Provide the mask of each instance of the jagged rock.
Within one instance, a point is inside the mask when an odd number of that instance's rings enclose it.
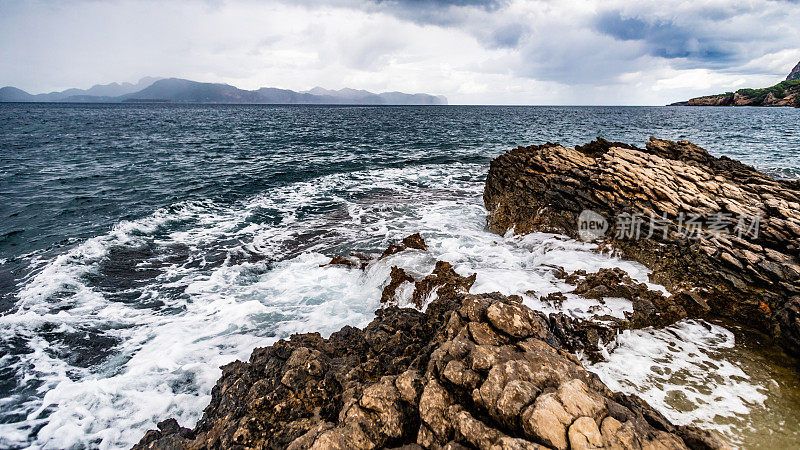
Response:
[[[786,303],[775,315],[775,320],[772,331],[773,335],[777,335],[782,337],[784,342],[793,343],[800,342],[800,297],[795,297]]]
[[[800,107],[800,83],[796,82],[800,79],[800,62],[792,70],[784,81],[771,87],[760,89],[741,89],[735,92],[730,92],[723,94],[705,96],[694,98],[684,102],[673,103],[672,105],[689,106],[791,106]]]
[[[795,79],[800,79],[800,62],[797,63],[791,71],[787,77],[786,80],[787,81]]]
[[[185,440],[192,437],[192,431],[179,425],[175,419],[171,418],[157,424],[158,430],[149,430],[139,444],[152,449],[163,449],[176,448]]]
[[[381,258],[409,249],[427,250],[428,247],[424,240],[418,232],[405,238],[399,243],[393,243],[382,253]]]
[[[610,325],[599,321],[587,321],[574,319],[562,313],[550,313],[549,318],[549,327],[560,347],[571,352],[588,351],[587,355],[593,360],[598,359],[597,352],[601,350],[601,343],[603,346],[614,340],[620,328],[625,328],[629,325],[615,318],[607,318]]]
[[[223,367],[223,374],[212,392],[212,400],[194,430],[182,429],[173,419],[160,423],[158,431],[149,431],[135,449],[263,448],[318,449],[343,448],[449,448],[511,449],[578,448],[687,448],[687,442],[723,449],[726,444],[716,434],[672,425],[640,399],[611,392],[595,375],[585,370],[572,354],[562,350],[561,338],[552,333],[547,317],[520,304],[519,299],[498,294],[469,294],[463,289],[465,277],[454,276],[443,262],[436,277],[443,292],[425,311],[387,307],[376,312],[376,318],[363,330],[347,327],[325,339],[314,333],[294,336],[266,348],[255,349],[248,363],[238,361]]]
[[[415,282],[414,278],[407,274],[404,269],[394,266],[391,269],[389,284],[383,289],[381,297],[381,303],[387,303],[393,301],[397,290],[402,284],[407,282],[411,283]]]
[[[664,296],[661,292],[648,289],[644,283],[635,283],[626,272],[618,268],[601,268],[598,272],[586,275],[579,281],[573,293],[577,294],[585,298],[600,299],[607,297],[617,297],[632,301],[633,313],[626,313],[632,328],[641,328],[650,326],[661,327],[669,325],[690,315],[696,317],[706,315],[709,307],[704,303],[698,303],[689,295],[682,293],[669,297]]]
[[[477,274],[473,274],[468,277],[461,276],[454,271],[450,263],[443,261],[437,261],[434,269],[432,273],[416,283],[416,286],[412,295],[412,303],[420,309],[428,297],[435,291],[440,296],[451,296],[461,292],[468,292],[470,288],[475,281]]]
[[[585,210],[592,210],[612,223],[622,214],[642,215],[640,239],[626,239],[624,234],[606,233],[602,245],[616,249],[624,258],[636,260],[652,270],[651,281],[663,285],[673,294],[669,299],[682,305],[690,315],[706,311],[715,316],[728,317],[746,325],[770,331],[787,350],[800,353],[800,329],[790,299],[800,296],[800,183],[772,179],[750,167],[725,157],[715,158],[699,147],[687,141],[675,142],[651,138],[644,149],[600,139],[586,146],[571,149],[555,144],[517,148],[492,161],[484,193],[489,227],[501,234],[512,228],[518,233],[540,231],[562,233],[579,239],[578,216]],[[687,232],[688,228],[678,226],[677,219],[682,213],[685,217],[696,214],[718,224],[718,229],[703,223],[698,236]],[[747,230],[754,217],[760,217],[758,236],[748,235]],[[742,215],[742,233],[719,234],[722,225],[732,232]],[[673,223],[650,222],[651,213],[655,219],[667,214]]]
[[[624,271],[618,268],[601,268],[597,273],[588,273],[582,270],[567,274],[562,270],[557,277],[577,287],[571,292],[584,298],[600,300],[609,297],[623,298],[631,301],[633,311],[625,313],[627,319],[623,320],[612,316],[594,316],[593,320],[577,320],[562,313],[551,313],[548,318],[548,326],[559,342],[560,346],[572,352],[584,351],[591,361],[601,358],[600,351],[609,343],[613,341],[620,329],[652,327],[663,327],[690,316],[696,317],[706,315],[708,307],[704,304],[698,304],[695,298],[687,295],[665,296],[662,292],[651,290],[643,283],[637,283]],[[560,308],[565,297],[561,292],[555,292],[540,299]]]
[[[415,233],[405,238],[399,243],[392,243],[384,250],[379,259],[409,249],[427,250],[427,245],[419,233]],[[329,263],[319,266],[324,267],[334,265],[338,265],[357,268],[364,270],[373,259],[361,253],[350,253],[347,257],[339,256],[334,256]]]
[[[350,267],[358,268],[363,270],[367,265],[371,261],[369,257],[363,254],[359,253],[351,253],[346,257],[338,256],[334,256],[329,263],[319,266],[324,267],[334,265],[338,265]]]
[[[331,261],[326,264],[320,265],[320,267],[325,267],[333,265],[339,265],[353,267],[358,267],[359,265],[355,262],[348,258],[340,256],[334,256]]]
[[[562,292],[553,292],[541,298],[541,300],[547,303],[551,306],[557,309],[562,309],[563,303],[567,298]],[[529,294],[535,294],[535,292],[529,292]]]

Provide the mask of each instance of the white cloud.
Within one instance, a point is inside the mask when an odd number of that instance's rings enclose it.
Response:
[[[392,90],[446,94],[452,103],[575,104],[662,104],[695,96],[747,86],[761,87],[781,80],[800,58],[799,6],[795,2],[756,0],[749,2],[647,0],[633,4],[619,0],[558,2],[513,0],[454,7],[453,2],[377,2],[369,0],[341,0],[324,3],[276,1],[200,1],[169,2],[118,0],[106,3],[84,0],[56,3],[11,1],[0,2],[0,85],[14,85],[34,93],[113,81],[132,81],[145,75],[182,77],[203,81],[225,82],[247,89],[269,86],[302,90],[318,85],[331,88],[351,87],[377,91]]]

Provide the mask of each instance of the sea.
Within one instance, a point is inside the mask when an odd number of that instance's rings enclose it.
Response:
[[[449,260],[460,274],[478,273],[471,291],[522,295],[529,306],[549,312],[554,307],[537,302],[535,295],[571,289],[552,275],[552,266],[591,271],[617,266],[647,283],[646,267],[595,251],[593,245],[550,234],[497,236],[486,229],[482,190],[491,159],[517,146],[555,142],[574,147],[599,137],[643,146],[650,136],[675,140],[688,139],[715,155],[733,157],[779,178],[800,179],[800,108],[378,106],[154,105],[130,104],[0,104],[0,448],[129,448],[160,421],[173,416],[184,426],[193,427],[208,403],[221,366],[294,333],[320,332],[324,337],[346,325],[363,327],[372,320],[392,265],[400,265],[417,277],[429,273],[437,260]],[[797,447],[800,440],[800,373],[798,363],[758,335],[728,323],[687,320],[666,328],[622,332],[599,360],[584,362],[613,389],[640,395],[672,421],[715,429],[742,448]],[[325,265],[334,256],[357,252],[376,255],[392,241],[419,231],[431,249],[398,253],[361,269]],[[598,308],[620,316],[631,306],[621,299],[601,305],[568,294],[561,310],[579,318]]]

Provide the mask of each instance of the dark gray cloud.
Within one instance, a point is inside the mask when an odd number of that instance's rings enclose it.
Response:
[[[597,31],[619,40],[632,41],[643,41],[647,54],[657,57],[671,59],[679,58],[692,60],[696,63],[700,63],[705,67],[724,67],[738,60],[740,55],[727,39],[723,37],[704,35],[697,30],[677,24],[671,21],[656,20],[650,21],[636,17],[625,17],[618,11],[608,11],[598,16],[594,25]]]
[[[606,10],[595,17],[591,25],[595,31],[619,41],[635,42],[640,44],[644,55],[666,59],[675,68],[702,68],[746,73],[753,68],[743,69],[747,63],[765,55],[793,48],[792,35],[796,35],[796,30],[786,29],[791,16],[798,16],[797,2],[763,1],[759,2],[705,5],[701,2],[690,9],[671,14],[640,12],[626,13],[619,9]]]
[[[530,27],[521,23],[509,23],[509,24],[497,27],[489,33],[487,42],[490,47],[499,48],[515,48],[519,46],[523,38],[528,35],[530,31]]]
[[[415,7],[443,7],[456,6],[460,7],[469,6],[478,6],[489,10],[497,8],[500,4],[505,3],[501,0],[371,0],[375,3],[382,4],[388,4],[403,5]]]
[[[726,3],[712,0],[698,0],[692,3],[663,1],[634,4],[613,2],[596,2],[594,12],[581,11],[580,5],[543,0],[529,2],[521,8],[520,3],[509,0],[368,0],[362,5],[415,23],[460,29],[470,34],[488,49],[511,49],[519,54],[519,63],[510,69],[521,76],[544,80],[556,80],[568,83],[586,83],[607,82],[621,74],[642,69],[648,58],[662,59],[676,69],[707,69],[751,73],[753,68],[743,68],[749,61],[787,48],[795,31],[787,33],[787,10],[799,8],[796,0],[777,1],[765,0]],[[517,17],[518,10],[525,10],[526,5],[530,16]]]
[[[508,0],[385,0],[368,0],[368,2],[383,11],[394,15],[401,19],[420,24],[444,26],[454,26],[463,25],[468,19],[470,9],[476,9],[486,12],[495,12],[507,4]]]

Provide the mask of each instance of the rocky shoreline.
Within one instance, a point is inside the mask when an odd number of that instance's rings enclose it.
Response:
[[[266,348],[255,349],[248,363],[237,361],[223,367],[223,374],[212,392],[212,400],[195,429],[181,428],[173,418],[161,423],[133,448],[142,449],[194,448],[285,448],[294,449],[365,448],[431,448],[542,449],[546,448],[719,449],[730,447],[718,434],[693,427],[676,426],[636,396],[612,392],[572,354],[577,349],[591,348],[614,337],[617,327],[571,319],[562,314],[545,315],[522,305],[520,297],[497,294],[468,294],[469,278],[456,274],[448,263],[440,261],[431,275],[416,282],[416,288],[437,293],[424,312],[390,305],[376,312],[376,318],[363,330],[347,327],[325,339],[316,333],[297,335]],[[641,289],[614,270],[595,276],[573,275],[583,289],[602,280],[624,295]]]
[[[789,352],[800,354],[800,182],[775,180],[750,167],[725,157],[717,158],[687,140],[676,142],[651,138],[644,148],[601,140],[572,149],[555,144],[519,148],[497,158],[491,163],[484,195],[490,228],[502,234],[512,228],[517,233],[540,231],[559,233],[578,238],[578,218],[582,211],[590,210],[609,220],[626,218],[625,226],[632,227],[632,218],[638,218],[639,234],[636,239],[609,231],[601,240],[604,246],[625,258],[640,262],[652,270],[651,281],[665,286],[672,294],[673,301],[685,306],[690,315],[724,317],[769,333]],[[685,225],[692,217],[704,219],[689,237],[679,221],[682,216]],[[758,221],[757,228],[748,233],[735,232],[741,221],[745,222],[740,230],[744,231]]]
[[[800,89],[795,85],[790,86],[779,86],[775,88],[778,95],[773,92],[762,93],[753,89],[756,93],[751,93],[750,91],[736,92],[698,97],[686,101],[673,103],[667,106],[746,106],[769,107],[793,107],[800,108]]]
[[[684,101],[673,103],[668,106],[748,106],[771,107],[795,107],[800,108],[800,61],[792,70],[784,81],[773,86],[760,89],[740,89],[735,92],[697,97]]]
[[[624,298],[633,306],[623,319],[601,315],[585,321],[560,313],[545,314],[526,307],[519,296],[468,293],[476,277],[459,275],[447,261],[439,261],[431,274],[417,280],[401,267],[392,267],[375,319],[364,329],[346,327],[324,340],[318,333],[302,334],[253,351],[249,361],[228,363],[212,392],[212,399],[195,429],[182,428],[173,418],[160,423],[133,448],[142,449],[193,448],[437,448],[526,449],[551,448],[712,449],[731,448],[716,432],[674,424],[638,397],[612,391],[574,357],[577,351],[590,357],[624,329],[665,326],[688,317],[726,317],[770,332],[788,351],[800,350],[800,311],[798,250],[800,183],[779,182],[728,158],[715,158],[692,143],[651,140],[644,149],[600,140],[573,150],[554,144],[514,149],[492,161],[484,194],[489,227],[498,233],[546,231],[579,237],[578,219],[586,209],[608,218],[621,213],[761,214],[759,237],[714,234],[679,240],[680,226],[662,225],[662,240],[654,236],[633,240],[607,234],[601,238],[599,250],[617,252],[652,269],[652,281],[664,285],[672,295],[649,289],[619,269],[569,273],[555,267],[556,276],[574,287],[573,293],[587,299]],[[418,233],[390,246],[379,258],[403,251],[426,251],[427,245]],[[333,258],[331,263],[363,269],[372,262],[364,254]],[[397,307],[400,286],[412,286],[411,302],[419,309]],[[540,299],[557,305],[564,295],[551,294]],[[652,224],[642,224],[644,234],[650,234]]]

